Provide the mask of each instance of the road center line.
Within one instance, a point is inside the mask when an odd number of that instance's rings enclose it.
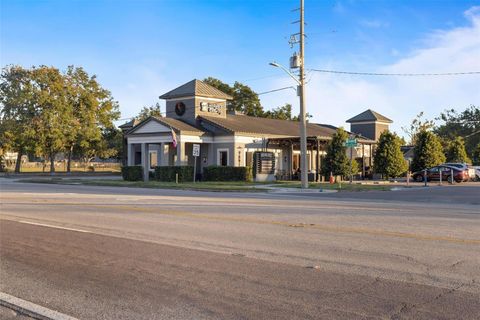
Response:
[[[40,226],[53,228],[66,230],[79,232],[86,233],[93,233],[90,231],[79,229],[65,227],[52,225],[40,223],[33,222],[21,220],[16,222],[27,224]]]

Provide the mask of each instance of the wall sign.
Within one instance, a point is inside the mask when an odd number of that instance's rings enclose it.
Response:
[[[208,112],[213,113],[221,114],[222,105],[213,103],[201,102],[200,103],[200,111]]]

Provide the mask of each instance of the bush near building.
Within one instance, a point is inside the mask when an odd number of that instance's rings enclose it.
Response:
[[[143,180],[143,167],[141,166],[123,166],[121,169],[123,180],[128,181],[139,181]]]
[[[401,141],[399,137],[388,131],[386,131],[381,134],[375,154],[374,159],[374,171],[377,173],[382,174],[385,179],[394,178],[399,176],[406,172],[408,168],[408,164],[404,158],[401,149]]]
[[[209,166],[204,168],[203,175],[203,180],[206,181],[253,181],[252,168],[250,167],[243,167],[221,166]]]
[[[322,167],[321,169],[322,175],[326,177],[327,180],[331,173],[335,176],[348,176],[350,173],[350,161],[347,156],[346,150],[345,143],[348,137],[348,133],[344,130],[342,128],[338,128],[336,133],[332,137],[332,139],[327,146],[326,155],[322,162]]]
[[[414,155],[411,166],[411,171],[418,171],[438,165],[444,163],[446,159],[439,139],[436,135],[429,131],[423,131],[418,133],[414,147]]]
[[[176,182],[176,176],[178,173],[178,182],[189,182],[193,181],[193,166],[157,166],[154,170],[154,179],[159,181],[170,182]]]

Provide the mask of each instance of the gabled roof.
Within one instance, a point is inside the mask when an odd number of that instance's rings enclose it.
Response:
[[[378,121],[391,123],[394,122],[390,119],[370,109],[367,110],[351,118],[346,121],[348,123],[362,122],[369,121]]]
[[[286,137],[298,137],[300,133],[300,122],[296,121],[254,117],[243,115],[235,115],[227,114],[225,118],[206,116],[201,116],[200,119],[223,129],[229,132],[237,134],[258,135]],[[311,136],[330,138],[336,131],[330,127],[311,123],[307,123],[307,135]]]
[[[179,87],[168,92],[164,94],[159,97],[161,99],[170,99],[179,97],[196,96],[225,99],[226,100],[232,100],[233,98],[229,95],[216,88],[196,79],[191,81],[184,84]]]
[[[201,135],[206,133],[206,132],[198,128],[179,120],[172,118],[160,117],[151,116],[144,120],[127,132],[127,134],[131,134],[135,132],[135,131],[143,126],[150,121],[155,121],[163,125],[172,129],[177,132],[182,132],[196,134]]]

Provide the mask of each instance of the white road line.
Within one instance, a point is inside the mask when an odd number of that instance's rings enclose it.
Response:
[[[40,226],[53,228],[66,230],[79,232],[86,233],[93,233],[93,232],[85,230],[72,228],[65,227],[52,225],[39,223],[21,220],[16,222],[27,224]]]
[[[14,310],[20,313],[25,314],[35,319],[52,320],[77,320],[79,319],[58,312],[41,306],[25,300],[23,300],[0,291],[0,305],[1,305]]]

